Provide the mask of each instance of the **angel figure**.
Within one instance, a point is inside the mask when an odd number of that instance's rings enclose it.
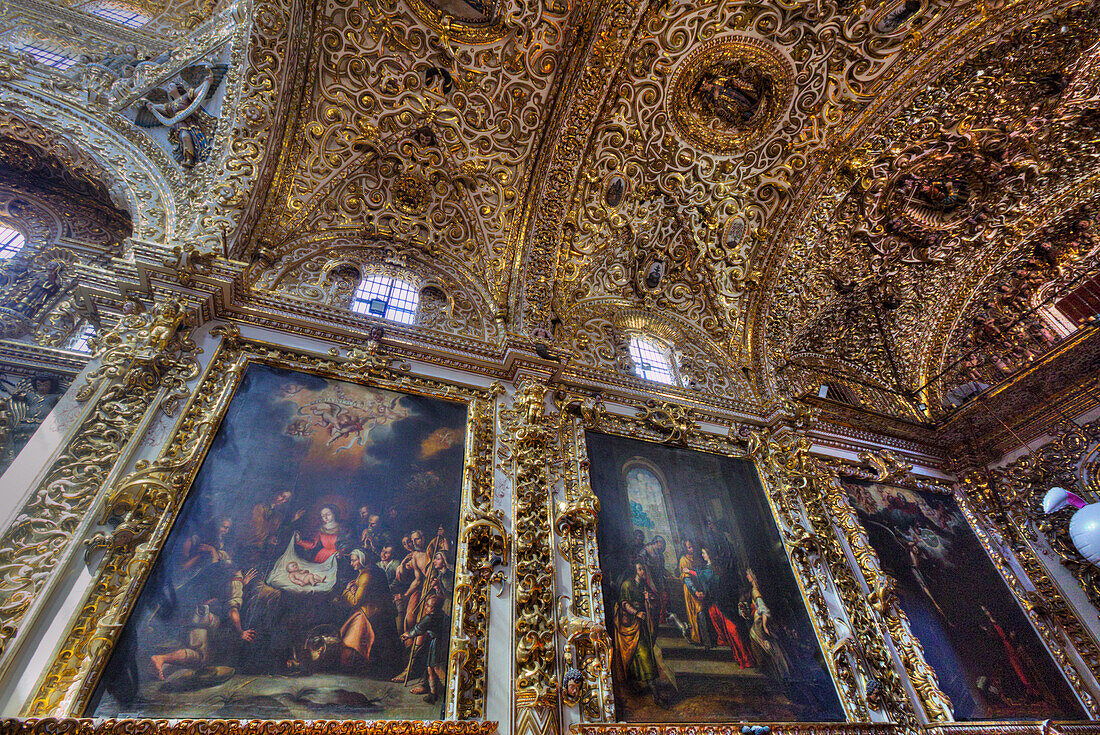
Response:
[[[190,168],[205,158],[218,120],[207,113],[202,105],[214,96],[227,70],[227,65],[203,63],[185,67],[179,74],[180,80],[150,90],[139,102],[135,124],[144,128],[162,127],[169,128],[168,137],[173,146],[173,153],[177,161],[186,168]]]

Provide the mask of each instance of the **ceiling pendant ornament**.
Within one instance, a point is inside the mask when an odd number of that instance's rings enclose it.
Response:
[[[413,216],[422,215],[427,209],[431,199],[431,190],[429,184],[420,176],[410,173],[403,173],[394,181],[391,191],[392,199],[395,207],[405,214]]]
[[[447,41],[469,45],[481,45],[494,43],[504,37],[509,31],[499,3],[495,0],[410,0],[409,6],[420,20],[439,34],[441,42],[447,45]]]
[[[776,48],[759,39],[744,37],[726,37],[703,44],[687,58],[674,75],[669,100],[670,116],[676,132],[694,146],[717,154],[732,154],[762,143],[773,130],[792,100],[794,69]]]

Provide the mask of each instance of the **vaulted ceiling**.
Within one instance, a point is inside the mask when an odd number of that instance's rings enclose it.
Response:
[[[270,124],[263,185],[254,190],[239,245],[241,256],[263,253],[269,268],[255,273],[255,287],[299,295],[294,284],[316,283],[329,263],[352,255],[425,269],[462,296],[466,334],[490,342],[513,332],[545,339],[581,369],[615,369],[622,357],[614,335],[628,329],[651,330],[677,343],[691,387],[711,395],[752,403],[813,391],[820,382],[846,385],[860,404],[917,421],[941,420],[961,382],[991,383],[1025,367],[1056,341],[1033,316],[1040,299],[1074,288],[1092,275],[1100,99],[1100,4],[1079,2],[772,0],[768,2],[641,0],[491,2],[487,0],[256,0],[251,73],[270,77],[275,109],[261,113]]]

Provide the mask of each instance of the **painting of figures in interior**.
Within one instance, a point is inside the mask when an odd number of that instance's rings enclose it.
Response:
[[[613,642],[612,670],[618,719],[635,722],[715,722],[737,720],[798,721],[838,721],[845,717],[768,503],[751,461],[594,433],[587,434],[591,486],[600,502],[598,545],[608,630]]]
[[[956,720],[1082,718],[1086,715],[1059,670],[951,496],[860,481],[845,481],[845,488],[884,570],[896,579],[898,598],[928,661],[937,674],[940,689],[951,699]]]
[[[253,364],[247,371],[102,676],[88,714],[108,717],[314,719],[440,719],[446,699],[456,543],[463,474],[466,408],[463,404],[404,394]]]

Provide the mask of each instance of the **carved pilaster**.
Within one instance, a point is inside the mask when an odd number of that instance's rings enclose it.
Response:
[[[546,385],[530,379],[519,386],[515,395],[511,430],[514,453],[514,475],[513,512],[515,532],[515,584],[513,593],[515,633],[515,732],[519,735],[540,735],[557,732],[558,727],[553,575],[553,555],[550,534],[551,516],[547,451],[550,433],[545,412]]]
[[[991,472],[981,468],[972,468],[958,472],[958,488],[1009,546],[1035,588],[1025,599],[1025,607],[1040,618],[1043,625],[1072,644],[1094,676],[1100,677],[1100,647],[1047,569],[1032,545],[1038,534],[1042,535],[1063,566],[1070,571],[1094,605],[1100,604],[1100,569],[1089,563],[1075,548],[1069,535],[1069,523],[1074,510],[1062,511],[1046,517],[1041,510],[1042,496],[1054,485],[1072,488],[1082,493],[1092,489],[1080,485],[1076,475],[1095,453],[1095,437],[1100,425],[1094,422],[1083,427],[1067,427],[1054,441],[1003,469]]]
[[[929,720],[933,722],[947,722],[952,720],[952,706],[948,697],[940,690],[936,674],[924,657],[923,647],[910,630],[909,621],[900,607],[893,588],[894,580],[884,572],[865,532],[848,500],[835,467],[822,465],[817,479],[818,495],[849,547],[869,589],[868,603],[892,640],[912,685]],[[899,472],[908,472],[909,466],[898,466],[891,455],[864,454],[862,458],[876,468],[870,479],[882,480]]]
[[[800,500],[810,524],[808,529],[803,528],[801,538],[792,539],[794,563],[806,564],[818,556],[826,567],[847,612],[851,630],[838,634],[829,652],[841,687],[847,689],[850,696],[861,691],[862,708],[883,709],[897,724],[916,725],[915,714],[890,652],[884,643],[889,627],[871,603],[850,568],[847,557],[834,531],[829,506],[821,496],[829,476],[823,465],[809,454],[810,441],[800,435],[788,433],[778,436],[754,434],[750,437],[750,452],[760,464],[761,472],[770,475],[773,483],[782,486],[787,494],[795,495],[786,502]],[[777,503],[787,525],[799,529],[793,510]],[[859,719],[869,719],[868,711],[858,712]],[[856,671],[862,675],[862,688],[856,678]]]

